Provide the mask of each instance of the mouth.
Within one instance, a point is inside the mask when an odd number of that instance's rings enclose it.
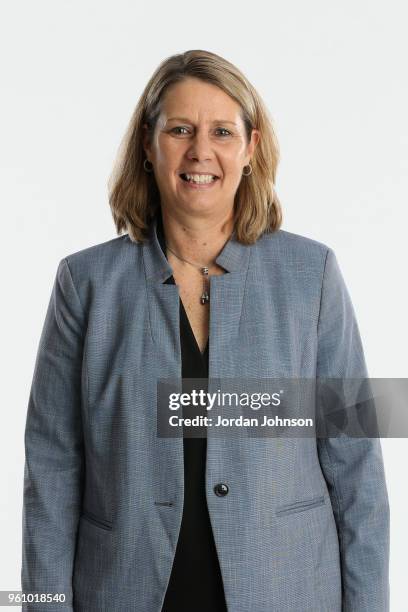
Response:
[[[183,184],[187,189],[192,190],[197,189],[201,191],[208,189],[212,189],[220,177],[213,174],[203,175],[186,174],[184,171],[179,176]],[[204,177],[194,181],[194,177],[198,176]]]
[[[179,174],[179,176],[183,181],[191,185],[191,186],[195,186],[199,187],[206,186],[213,184],[220,178],[219,176],[210,174],[206,175],[198,175],[183,173]],[[194,180],[194,176],[201,176],[206,177],[198,180]]]

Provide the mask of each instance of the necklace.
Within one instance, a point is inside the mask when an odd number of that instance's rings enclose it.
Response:
[[[210,301],[210,295],[209,291],[210,287],[208,273],[208,266],[198,266],[181,257],[176,253],[170,247],[166,245],[169,251],[170,251],[179,259],[191,265],[200,271],[203,275],[203,291],[200,298],[200,302],[203,306]]]

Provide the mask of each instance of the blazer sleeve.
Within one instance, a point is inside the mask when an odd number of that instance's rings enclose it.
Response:
[[[337,437],[316,438],[319,460],[329,491],[338,533],[342,576],[342,612],[389,612],[389,506],[380,439],[349,437],[343,432]],[[326,254],[318,328],[317,378],[368,378],[360,335],[353,307],[334,252],[329,248]]]
[[[23,592],[36,593],[66,594],[66,604],[55,604],[55,610],[73,611],[72,598],[72,578],[77,528],[81,509],[83,478],[83,439],[81,419],[81,375],[85,316],[70,271],[67,260],[63,259],[59,263],[39,343],[27,411],[24,442],[25,450],[24,483],[22,527],[23,531],[21,580]],[[23,611],[54,610],[54,605],[28,604],[22,606]]]

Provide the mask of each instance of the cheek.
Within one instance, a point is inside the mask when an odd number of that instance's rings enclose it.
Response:
[[[229,155],[224,157],[221,161],[223,168],[224,173],[226,177],[230,177],[234,181],[239,180],[242,174],[243,168],[245,164],[244,161],[241,161],[242,156],[240,151],[234,151]]]
[[[156,167],[164,174],[170,171],[172,166],[174,163],[174,156],[169,151],[165,150],[160,150],[156,156]]]
[[[169,139],[163,138],[160,142],[156,148],[156,157],[159,163],[169,167],[174,166],[182,158],[185,153],[186,148],[184,143],[180,141],[173,139]]]
[[[235,162],[231,167],[227,168],[225,172],[225,179],[231,184],[237,185],[241,181],[243,169],[244,164],[238,166]]]

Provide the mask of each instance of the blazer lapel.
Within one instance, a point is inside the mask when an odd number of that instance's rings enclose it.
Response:
[[[179,293],[177,285],[164,282],[172,275],[173,271],[160,246],[157,234],[157,216],[151,226],[149,237],[145,242],[142,248],[148,305],[150,334],[154,343],[160,351],[169,351],[172,358],[176,357],[177,362],[174,376],[179,376],[181,365],[179,310]]]
[[[235,240],[235,231],[214,261],[226,270],[225,274],[218,276],[210,276],[209,377],[222,375],[224,359],[231,360],[230,346],[238,337],[251,249],[251,245],[244,245]],[[181,370],[179,305],[179,291],[177,285],[164,283],[174,273],[160,246],[157,234],[157,215],[152,223],[149,239],[143,244],[143,258],[148,302],[150,331],[153,341],[159,349],[170,350],[177,358],[177,373]]]
[[[210,280],[210,316],[209,377],[223,376],[224,367],[227,363],[231,364],[227,371],[234,370],[233,362],[237,355],[233,349],[238,339],[240,329],[241,317],[251,250],[251,246],[244,245],[235,240],[235,232],[216,259],[216,263],[224,268],[227,272],[220,276],[212,276]]]

